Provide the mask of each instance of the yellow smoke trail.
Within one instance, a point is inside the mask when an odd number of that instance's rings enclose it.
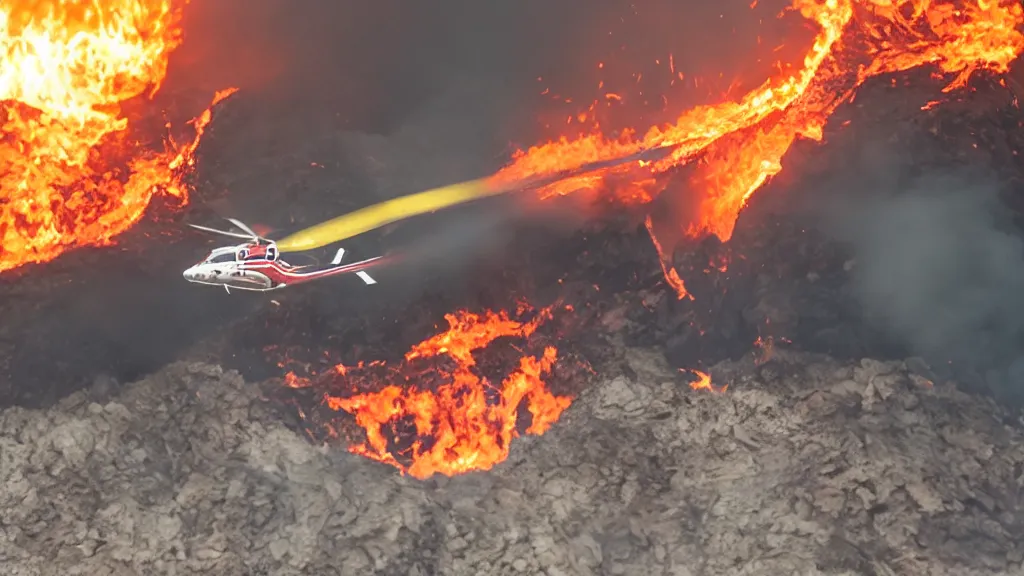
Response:
[[[496,185],[485,178],[437,188],[382,202],[332,219],[297,232],[276,242],[280,252],[295,252],[319,248],[387,225],[401,220],[509,191],[509,187]]]

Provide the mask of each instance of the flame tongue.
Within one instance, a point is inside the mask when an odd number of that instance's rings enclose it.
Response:
[[[556,348],[547,347],[539,357],[522,356],[515,370],[498,384],[478,375],[473,353],[489,346],[495,339],[503,337],[528,338],[550,314],[545,309],[531,322],[514,321],[506,312],[475,314],[464,311],[446,316],[450,329],[414,346],[405,356],[405,366],[391,371],[392,375],[410,372],[416,362],[430,361],[433,366],[443,356],[455,366],[446,375],[446,382],[430,390],[420,388],[414,383],[392,384],[373,392],[345,397],[327,396],[325,402],[330,408],[351,413],[366,433],[366,442],[349,448],[352,452],[392,465],[417,478],[427,478],[438,472],[449,476],[475,470],[487,470],[507,458],[512,439],[518,435],[519,410],[524,403],[532,418],[526,433],[543,434],[571,402],[569,398],[556,396],[548,391],[542,377],[552,369],[557,356]],[[355,368],[337,367],[336,372],[347,385],[373,375]]]
[[[28,263],[47,261],[76,246],[105,244],[139,220],[157,189],[163,189],[185,201],[185,191],[174,179],[172,162],[187,164],[195,146],[155,153],[138,153],[126,136],[127,120],[121,116],[120,103],[158,89],[165,75],[168,55],[181,41],[179,23],[183,0],[14,0],[0,5],[0,117],[4,135],[0,142],[0,272]]]
[[[782,169],[781,160],[797,137],[819,140],[829,116],[862,82],[874,76],[931,64],[954,76],[945,89],[962,87],[972,73],[982,68],[1002,73],[1024,49],[1024,35],[1019,28],[1024,21],[1024,9],[1017,0],[965,0],[957,3],[928,0],[793,0],[790,7],[817,25],[818,31],[799,72],[771,79],[737,101],[698,107],[682,113],[672,125],[651,128],[640,138],[629,132],[614,141],[599,133],[572,140],[564,138],[522,151],[495,179],[502,181],[561,171],[585,163],[607,161],[656,147],[673,147],[669,157],[640,167],[657,175],[701,156],[704,161],[695,171],[692,184],[702,199],[696,216],[680,216],[679,229],[693,238],[713,233],[726,242],[731,236],[739,212],[756,189]],[[623,185],[620,181],[590,174],[545,187],[540,194],[546,197],[585,190],[611,194],[626,203],[646,202],[660,191],[649,175]]]

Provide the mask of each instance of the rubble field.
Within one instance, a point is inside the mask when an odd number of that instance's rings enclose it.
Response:
[[[0,572],[12,576],[170,574],[258,575],[427,574],[905,575],[958,576],[1022,573],[1024,523],[1020,493],[1024,475],[1024,442],[1020,424],[989,400],[963,393],[950,383],[932,382],[928,367],[921,360],[846,362],[780,350],[766,363],[750,355],[714,366],[710,373],[724,391],[691,390],[658,349],[619,348],[618,358],[609,361],[547,434],[516,439],[509,459],[489,471],[419,481],[337,447],[318,447],[288,426],[265,399],[261,386],[212,364],[177,363],[123,388],[104,380],[43,410],[9,407],[0,414]]]

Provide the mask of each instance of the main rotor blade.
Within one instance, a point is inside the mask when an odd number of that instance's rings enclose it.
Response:
[[[251,240],[255,238],[254,236],[233,232],[221,230],[193,224],[187,224],[191,227],[208,232],[231,237],[244,239]]]
[[[241,230],[249,234],[253,238],[262,238],[252,230],[245,224],[239,220],[234,218],[226,218],[227,222],[228,221]]]

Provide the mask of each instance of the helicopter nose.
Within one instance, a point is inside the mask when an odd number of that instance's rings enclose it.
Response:
[[[197,272],[194,266],[183,271],[182,275],[184,279],[188,281],[192,281],[196,280],[197,276]]]

